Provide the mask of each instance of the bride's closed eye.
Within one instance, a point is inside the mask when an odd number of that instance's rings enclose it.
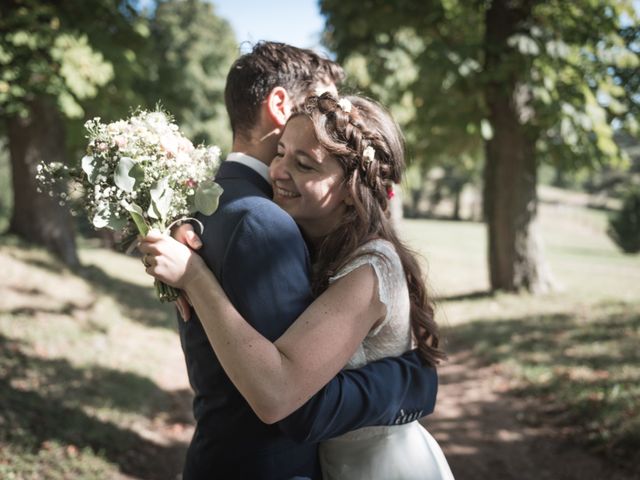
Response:
[[[297,160],[296,163],[297,168],[301,171],[304,172],[309,172],[315,170],[313,167],[304,163],[299,160]]]

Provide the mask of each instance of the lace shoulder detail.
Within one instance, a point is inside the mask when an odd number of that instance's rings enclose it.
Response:
[[[381,239],[377,239],[367,242],[355,251],[352,259],[333,276],[328,279],[330,284],[345,276],[360,267],[367,264],[372,266],[378,279],[378,291],[380,300],[386,307],[387,313],[385,319],[372,330],[369,335],[375,335],[389,320],[396,307],[396,294],[399,288],[406,283],[404,273],[400,259],[392,243]]]

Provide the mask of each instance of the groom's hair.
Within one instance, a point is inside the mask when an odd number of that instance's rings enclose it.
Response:
[[[319,85],[337,85],[344,79],[344,72],[338,64],[311,51],[276,42],[262,41],[254,45],[252,51],[241,56],[234,62],[227,76],[225,91],[225,102],[234,138],[249,132],[256,124],[260,107],[272,90],[278,86],[286,89],[295,106],[302,104],[307,96],[313,93],[313,89]]]

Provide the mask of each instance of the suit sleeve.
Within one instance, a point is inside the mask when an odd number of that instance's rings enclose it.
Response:
[[[298,410],[278,423],[281,430],[288,436],[300,442],[319,442],[359,428],[369,426],[403,424],[416,420],[433,412],[437,396],[438,380],[436,369],[424,366],[416,351],[413,350],[399,357],[389,357],[368,364],[358,369],[342,371]]]
[[[221,273],[223,287],[242,316],[265,337],[272,341],[280,337],[313,300],[309,278],[310,274],[305,244],[297,226],[289,216],[280,210],[265,206],[248,213],[238,225],[226,252]],[[410,352],[400,357],[383,359],[358,369],[342,371],[298,410],[278,424],[283,433],[297,441],[316,442],[366,426],[405,423],[433,412],[437,391],[437,375],[435,370],[423,366],[416,352]]]

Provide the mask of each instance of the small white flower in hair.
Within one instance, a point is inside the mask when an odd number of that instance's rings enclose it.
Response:
[[[362,156],[363,159],[365,164],[372,162],[375,156],[375,151],[373,147],[371,146],[367,146],[364,150]]]
[[[332,90],[330,86],[326,85],[321,85],[315,88],[315,96],[319,96],[318,97],[325,93],[332,93]]]
[[[342,98],[337,102],[339,107],[346,113],[350,113],[352,108],[352,103],[346,98]]]

